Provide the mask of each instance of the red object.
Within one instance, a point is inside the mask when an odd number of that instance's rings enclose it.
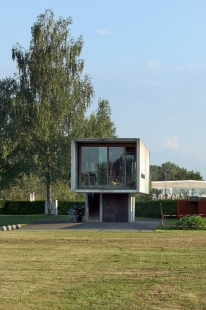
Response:
[[[205,216],[206,212],[206,200],[178,200],[177,207],[177,217],[187,216],[198,215]]]

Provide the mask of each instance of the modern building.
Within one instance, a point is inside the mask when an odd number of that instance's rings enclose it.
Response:
[[[71,190],[75,192],[81,192],[86,193],[85,212],[85,221],[112,222],[131,222],[135,220],[135,193],[142,193],[149,194],[149,151],[140,139],[126,139],[116,138],[114,139],[73,139],[71,146]]]
[[[165,198],[165,194],[168,198],[181,199],[187,197],[206,197],[206,181],[185,180],[179,181],[168,181],[164,180],[166,181],[153,181],[152,183],[152,187],[154,191],[154,198]]]

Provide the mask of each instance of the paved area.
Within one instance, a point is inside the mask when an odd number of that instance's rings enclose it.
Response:
[[[89,222],[75,223],[67,221],[41,221],[24,226],[20,229],[25,230],[96,230],[100,231],[105,230],[130,230],[142,232],[149,232],[153,231],[160,225],[161,221],[161,220],[157,219],[159,220],[153,219],[155,220],[143,220],[137,221],[130,223],[109,223]]]

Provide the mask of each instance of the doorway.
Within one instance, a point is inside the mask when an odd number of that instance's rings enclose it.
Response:
[[[88,195],[88,220],[91,221],[100,221],[100,194],[98,193],[91,193],[89,194]]]

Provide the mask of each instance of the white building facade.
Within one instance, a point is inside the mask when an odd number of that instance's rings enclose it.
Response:
[[[153,198],[165,198],[165,195],[167,198],[176,199],[180,199],[188,197],[197,197],[195,198],[202,197],[206,197],[206,181],[185,180],[181,181],[153,181],[152,183],[152,187],[154,191],[154,195]]]

